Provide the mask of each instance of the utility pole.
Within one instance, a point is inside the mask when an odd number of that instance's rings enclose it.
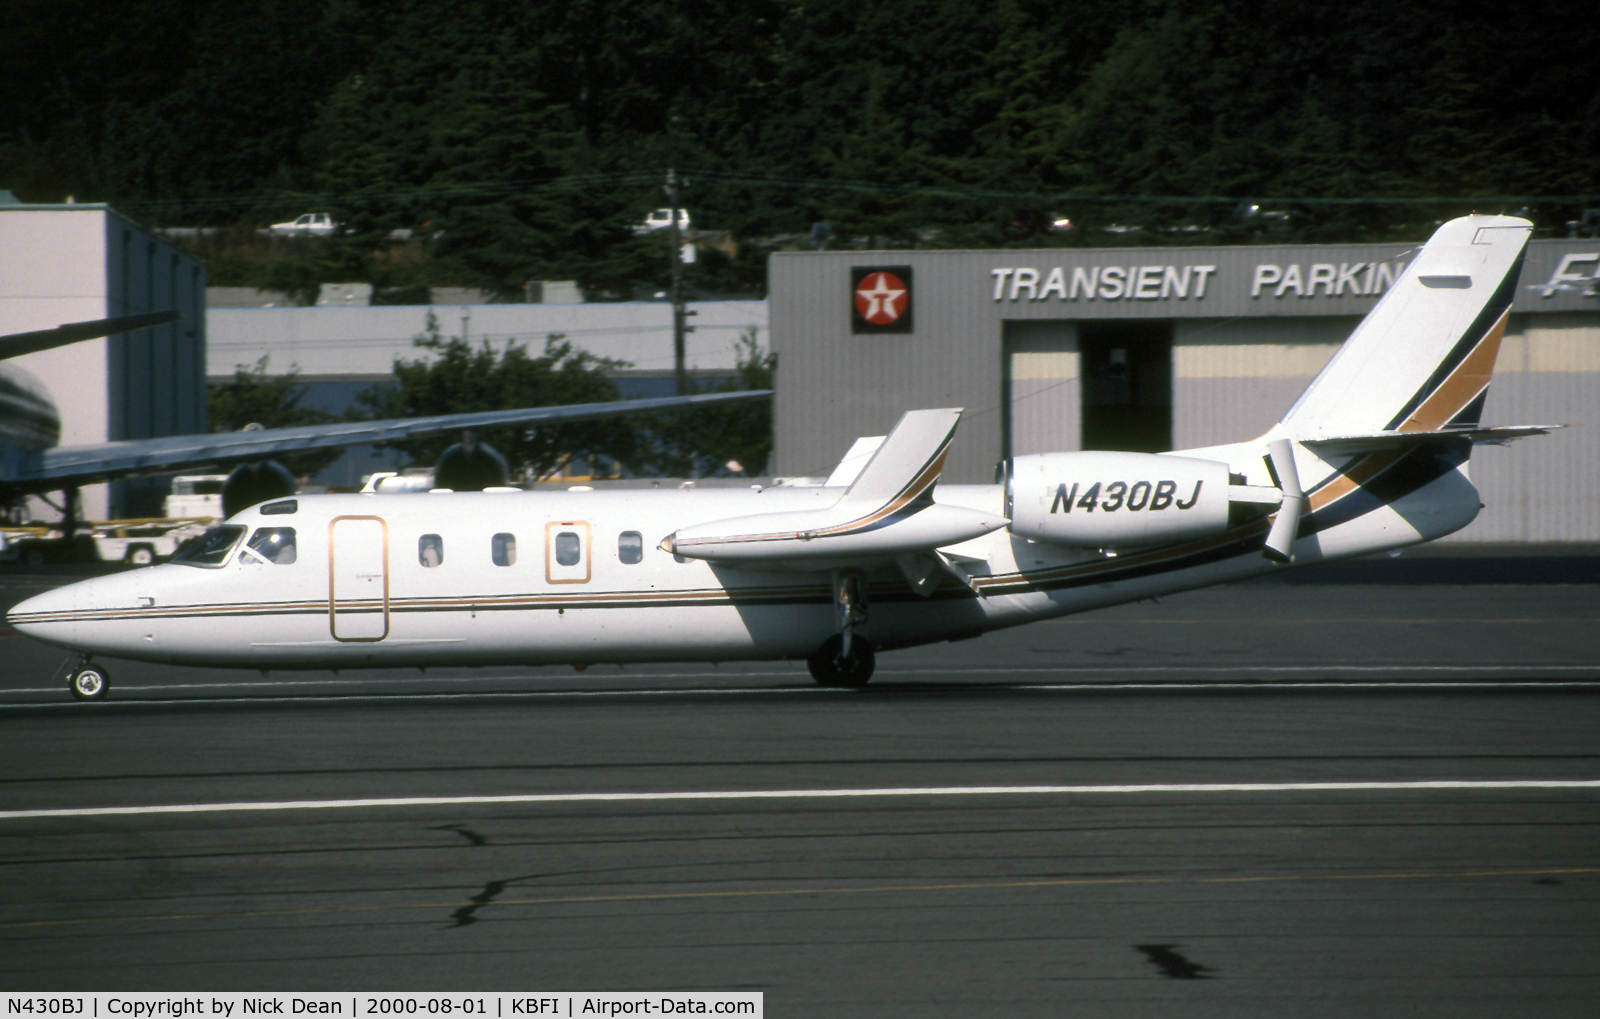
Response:
[[[670,296],[673,312],[674,365],[675,395],[689,395],[690,387],[686,369],[686,334],[694,329],[686,324],[688,316],[694,313],[686,310],[682,290],[683,265],[682,256],[683,237],[680,227],[680,206],[678,182],[674,169],[669,169],[665,189],[669,201],[671,218],[669,231],[671,270]]]

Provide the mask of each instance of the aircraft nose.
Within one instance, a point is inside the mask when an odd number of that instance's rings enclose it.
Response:
[[[48,643],[70,645],[76,640],[78,626],[77,611],[81,602],[83,584],[74,584],[42,593],[13,606],[7,613],[7,621],[17,632]]]

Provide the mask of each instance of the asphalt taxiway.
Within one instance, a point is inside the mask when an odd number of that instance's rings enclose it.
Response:
[[[799,664],[268,676],[112,663],[113,700],[80,706],[46,678],[61,656],[14,635],[0,639],[6,665],[0,699],[0,984],[9,989],[761,990],[771,1015],[1591,1015],[1600,987],[1600,557],[1584,548],[1548,556],[1456,553],[1334,566],[882,657],[864,692],[815,689]],[[0,575],[5,603],[66,577]]]

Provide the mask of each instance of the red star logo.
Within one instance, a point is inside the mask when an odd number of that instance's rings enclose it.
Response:
[[[892,324],[904,314],[908,304],[908,287],[896,274],[880,271],[864,277],[854,293],[855,306],[861,318],[872,325],[881,326]]]

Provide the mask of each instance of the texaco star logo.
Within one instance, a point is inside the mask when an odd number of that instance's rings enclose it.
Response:
[[[905,312],[907,289],[900,277],[888,272],[878,272],[868,277],[855,291],[855,303],[860,314],[869,323],[880,326],[892,324]]]
[[[853,280],[854,332],[909,332],[911,303],[910,267],[902,266],[887,267],[858,267],[852,271]]]

